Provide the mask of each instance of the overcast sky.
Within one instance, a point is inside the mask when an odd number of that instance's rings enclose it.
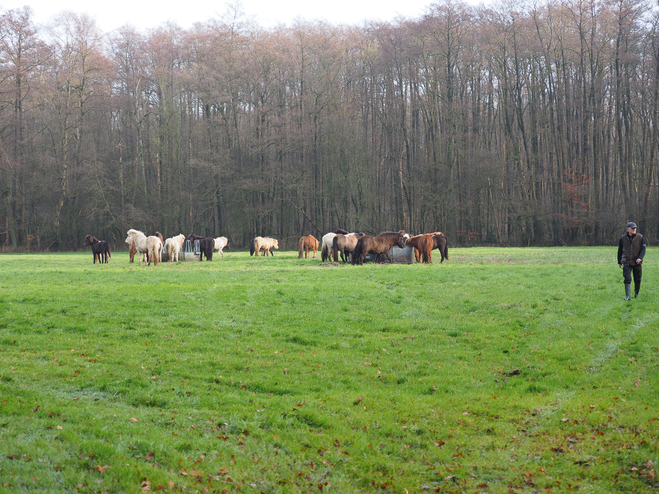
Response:
[[[86,13],[96,20],[97,24],[102,31],[108,32],[125,25],[130,24],[141,31],[161,25],[171,20],[183,28],[189,28],[196,22],[202,22],[222,15],[225,11],[228,3],[234,4],[234,0],[199,1],[195,0],[156,0],[147,2],[143,0],[0,0],[0,6],[3,10],[20,8],[28,4],[32,9],[35,23],[40,24],[49,22],[56,14],[66,10],[78,13]],[[419,18],[434,0],[246,0],[242,0],[242,10],[256,21],[261,27],[272,27],[280,23],[289,24],[296,18],[308,20],[323,20],[335,24],[362,25],[363,21],[372,20],[392,21],[401,16],[408,18]],[[476,0],[469,0],[469,3],[481,3]]]

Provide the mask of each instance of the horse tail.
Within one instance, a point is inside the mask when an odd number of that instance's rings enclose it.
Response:
[[[446,245],[445,243],[444,250],[444,258],[447,260],[449,260],[448,249],[447,243]]]
[[[301,237],[299,241],[298,248],[298,259],[301,259],[303,255],[304,247],[304,241],[305,241],[304,237]]]
[[[250,245],[250,256],[254,255],[255,250],[256,238],[253,238]]]
[[[338,244],[337,237],[334,237],[333,242],[332,249],[332,253],[334,261],[334,262],[338,262]]]
[[[361,258],[361,253],[363,249],[363,243],[360,239],[357,243],[352,253],[352,259],[351,263],[354,265],[359,263],[359,259]]]
[[[327,243],[324,240],[323,242],[321,252],[321,256],[322,262],[324,262],[329,258],[328,247]]]

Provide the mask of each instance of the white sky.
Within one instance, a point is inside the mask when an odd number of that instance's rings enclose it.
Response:
[[[149,1],[141,0],[0,0],[1,11],[20,8],[26,5],[32,7],[34,23],[41,24],[51,21],[55,15],[63,11],[72,11],[80,14],[85,13],[95,19],[98,26],[103,32],[109,32],[124,25],[129,24],[141,31],[160,26],[171,20],[183,28],[189,28],[196,22],[203,22],[211,18],[217,18],[225,12],[227,4],[233,4],[235,0],[209,0],[205,1],[193,0],[153,0]],[[262,27],[269,28],[281,23],[288,24],[297,18],[313,21],[322,20],[335,24],[362,25],[364,21],[371,20],[391,21],[401,16],[407,18],[419,18],[435,0],[249,0],[242,0],[242,10]],[[470,0],[470,3],[479,3],[475,0]]]

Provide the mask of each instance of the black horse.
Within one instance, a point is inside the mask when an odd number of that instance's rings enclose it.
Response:
[[[194,234],[190,234],[186,240],[190,240],[194,244],[194,240],[199,240],[200,249],[201,253],[200,260],[203,260],[204,255],[208,261],[212,261],[213,252],[214,248],[214,238],[210,237],[204,237]]]
[[[99,263],[108,263],[108,260],[111,256],[109,243],[107,241],[99,240],[94,237],[90,235],[86,235],[85,240],[85,246],[91,246],[94,257],[93,263],[95,264],[98,258]]]

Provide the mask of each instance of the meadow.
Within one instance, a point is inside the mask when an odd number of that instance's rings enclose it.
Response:
[[[449,249],[450,261],[436,264],[347,266],[297,258],[297,252],[278,252],[268,259],[230,251],[210,262],[164,263],[156,267],[128,263],[128,253],[114,253],[109,264],[92,265],[91,253],[0,254],[0,492],[218,492],[222,493],[393,492],[655,492],[659,485],[657,477],[659,422],[659,312],[657,308],[659,270],[653,248],[648,249],[640,298],[625,302],[621,271],[615,263],[616,247],[569,248],[485,248]]]

